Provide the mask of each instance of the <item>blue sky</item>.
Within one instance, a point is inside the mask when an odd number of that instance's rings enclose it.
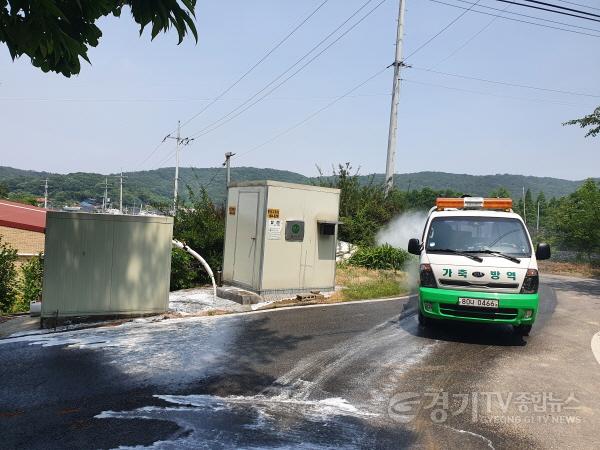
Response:
[[[160,36],[151,43],[147,32],[140,39],[136,25],[128,15],[101,20],[103,35],[99,47],[90,51],[92,65],[84,64],[80,75],[69,79],[33,68],[25,57],[12,62],[5,47],[0,47],[0,120],[3,139],[0,165],[65,173],[78,171],[117,172],[173,166],[172,141],[160,146],[150,159],[146,158],[180,120],[186,121],[242,74],[323,0],[283,1],[272,0],[213,2],[197,1],[198,44],[189,39],[177,47],[175,32]],[[521,84],[600,95],[600,38],[592,37],[498,19],[461,50],[452,54],[493,18],[470,12],[406,62],[414,67],[404,70],[399,115],[397,173],[431,170],[476,174],[511,173],[577,179],[600,175],[600,139],[587,138],[579,128],[560,126],[563,121],[587,114],[600,103],[600,97],[577,96],[503,86],[451,77],[420,70],[432,67],[439,71]],[[181,158],[182,166],[219,167],[227,150],[242,154],[292,126],[393,61],[397,0],[389,0],[305,69],[248,111],[185,148]],[[234,165],[278,168],[316,175],[315,164],[328,171],[332,164],[349,161],[363,173],[384,172],[392,74],[390,69],[302,126],[260,148],[232,161]],[[278,50],[225,97],[183,128],[183,136],[193,135],[244,101],[283,71],[355,11],[366,0],[330,0],[318,13]],[[409,54],[465,10],[425,0],[407,0],[405,55]],[[569,23],[569,18],[511,6],[512,11]],[[493,0],[481,0],[479,4],[502,9],[507,5]],[[600,23],[577,20],[571,23],[600,30]],[[459,0],[443,0],[458,6],[470,6]],[[594,0],[579,0],[593,6]],[[379,3],[375,0],[364,11]]]

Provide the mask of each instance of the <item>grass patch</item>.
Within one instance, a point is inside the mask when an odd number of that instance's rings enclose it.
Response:
[[[331,300],[344,301],[348,301],[379,298],[392,297],[403,295],[409,292],[406,273],[405,272],[390,270],[374,270],[344,264],[337,267],[336,284],[343,286],[341,290],[335,293]]]

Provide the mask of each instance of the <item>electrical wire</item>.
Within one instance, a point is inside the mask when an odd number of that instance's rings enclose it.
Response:
[[[495,0],[500,2],[505,3],[516,5],[528,8],[550,12],[562,15],[578,18],[592,21],[596,22],[600,22],[600,20],[592,17],[588,17],[557,10],[530,5],[525,4],[510,0]]]
[[[485,15],[492,16],[500,18],[507,20],[528,24],[541,27],[573,33],[593,37],[600,38],[600,34],[593,34],[575,30],[567,29],[559,27],[518,19],[513,17],[509,17],[478,10],[473,9],[470,11],[477,13]],[[429,0],[429,1],[440,4],[460,9],[467,9],[467,8],[460,6],[452,4],[439,0]],[[538,18],[539,17],[528,16],[534,19],[539,20],[547,21],[549,20]],[[567,26],[573,26],[572,24]],[[511,12],[510,14],[515,14]]]
[[[389,68],[385,67],[378,71],[350,89],[340,96],[337,97],[326,105],[313,112],[297,123],[272,137],[244,152],[240,153],[237,157],[238,158],[242,157],[263,147],[296,129],[300,127],[327,109],[333,106],[343,99],[351,96],[351,94],[365,85],[369,82],[383,73]]]
[[[519,13],[512,11],[507,12],[507,9],[513,5],[509,4],[503,9],[496,8],[488,6],[479,5],[480,8],[484,8],[490,10],[504,12],[513,15],[542,21],[555,24],[586,30],[595,32],[600,33],[600,29],[585,27],[568,23],[553,20]],[[471,5],[473,3],[466,0],[454,0],[459,2]],[[499,15],[494,18],[505,18],[510,19],[509,17]],[[481,11],[473,10],[473,12],[479,12]]]
[[[521,0],[531,3],[547,6],[554,8],[572,12],[574,12],[600,18],[600,15],[576,9],[566,7],[551,3],[541,1],[537,0]]]
[[[477,1],[451,21],[444,27],[429,39],[422,44],[413,51],[407,56],[404,58],[404,62],[410,58],[424,48],[430,43],[452,26],[459,20],[469,12],[472,8],[478,4],[482,0],[477,0]]]
[[[481,78],[459,74],[444,72],[426,68],[412,67],[412,69],[417,70],[424,71],[436,74],[453,77],[470,80],[483,82],[487,83],[534,90],[557,93],[568,95],[588,97],[593,98],[600,98],[600,95],[580,92],[570,91],[540,87],[523,84],[513,83],[495,80]]]
[[[253,65],[248,70],[226,89],[206,105],[197,113],[185,121],[181,126],[185,126],[208,109],[229,92],[253,71],[267,59],[315,15],[330,0],[324,0],[306,17],[281,40],[274,46]],[[163,139],[143,161],[138,167],[140,167],[148,161],[160,147],[164,141]],[[167,134],[171,134],[175,132],[174,130]]]
[[[318,53],[311,58],[299,68],[256,100],[251,102],[255,98],[262,92],[263,92],[277,80],[300,62],[316,48],[317,48],[333,34],[345,24],[343,24],[326,38],[298,61],[265,87],[251,97],[244,103],[220,118],[194,134],[190,137],[196,138],[207,134],[217,129],[236,118],[255,105],[263,100],[276,90],[304,69],[361,23],[383,4],[388,0],[381,0],[363,16]],[[372,0],[369,0],[346,21],[347,22],[354,16]]]
[[[581,105],[565,102],[552,100],[522,97],[505,95],[499,94],[456,87],[433,83],[425,82],[418,80],[404,78],[401,80],[411,83],[427,86],[437,87],[455,91],[464,92],[500,98],[504,98],[523,101],[542,103],[548,103],[579,108],[581,107]]]
[[[229,113],[217,121],[201,130],[192,136],[195,138],[208,134],[236,118],[252,107],[266,98],[295,76],[309,65],[341,39],[345,36],[380,7],[380,6],[388,0],[381,0],[363,16],[349,28],[345,31],[318,53],[301,66],[294,72],[263,95],[256,100],[234,114]]]
[[[453,56],[459,52],[480,35],[492,25],[500,16],[496,17],[492,17],[486,24],[475,33],[471,36],[458,47],[445,57],[437,62],[437,63],[429,67],[431,69],[435,69],[448,60]],[[510,8],[511,5],[507,5],[503,11],[505,11]]]
[[[324,0],[306,17],[283,38],[264,55],[241,76],[227,88],[223,91],[211,102],[204,107],[197,113],[182,123],[182,127],[188,124],[208,109],[229,92],[252,72],[267,59],[290,38],[318,12],[330,0]]]
[[[586,5],[569,1],[565,0],[558,0],[562,3],[568,4],[581,7],[588,8],[588,9],[600,11],[600,8],[589,6],[591,5]]]

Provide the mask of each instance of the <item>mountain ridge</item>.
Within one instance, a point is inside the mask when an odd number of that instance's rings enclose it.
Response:
[[[506,188],[515,199],[522,195],[522,188],[530,189],[534,195],[541,191],[549,198],[565,196],[575,191],[584,180],[567,180],[558,178],[508,174],[477,175],[430,171],[394,175],[395,187],[404,190],[420,189],[427,187],[435,190],[448,189],[473,195],[485,196],[501,187]],[[76,172],[65,174],[19,169],[0,165],[0,183],[6,184],[10,192],[38,196],[44,195],[43,181],[48,177],[50,198],[55,203],[69,203],[78,202],[88,198],[101,198],[104,191],[104,181],[108,179],[110,197],[118,198],[118,174],[104,174],[85,172]],[[170,202],[173,192],[174,167],[166,167],[152,170],[123,173],[126,177],[124,184],[124,204],[131,204],[140,202],[153,204]],[[188,196],[186,186],[196,191],[200,186],[204,186],[212,200],[219,203],[225,200],[225,170],[220,167],[205,168],[184,167],[180,169],[180,194],[185,200]],[[244,181],[260,179],[269,179],[304,184],[315,184],[320,177],[309,177],[292,171],[244,166],[231,168],[231,176],[233,181]],[[383,183],[384,174],[358,175],[361,183]]]

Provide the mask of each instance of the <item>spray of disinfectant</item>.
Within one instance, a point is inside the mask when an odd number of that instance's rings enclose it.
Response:
[[[388,244],[394,247],[407,250],[408,240],[411,238],[421,238],[427,217],[427,213],[422,211],[410,211],[397,216],[391,220],[377,235],[377,242],[379,245]],[[407,281],[411,290],[417,288],[419,281],[418,259],[412,257],[404,268],[407,274]]]

